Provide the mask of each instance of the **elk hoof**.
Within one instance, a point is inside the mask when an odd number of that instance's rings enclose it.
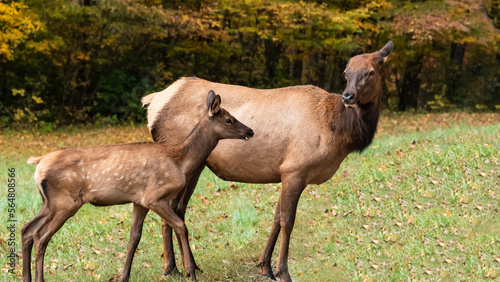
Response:
[[[276,277],[271,273],[266,273],[262,275],[265,277],[271,279],[275,281],[276,281]]]
[[[195,271],[197,271],[201,273],[203,273],[203,270],[201,269],[195,264]]]
[[[179,271],[176,266],[174,269],[170,271],[166,271],[164,272],[164,276],[178,276],[182,277],[183,276]]]
[[[197,279],[196,280],[196,276],[193,270],[193,273],[188,275],[187,274],[188,279],[192,281],[196,281]]]

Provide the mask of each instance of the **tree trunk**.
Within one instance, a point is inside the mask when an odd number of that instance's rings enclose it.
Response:
[[[293,78],[299,81],[303,81],[302,80],[303,63],[302,59],[297,58],[302,54],[302,51],[300,50],[296,50],[296,59],[294,59],[292,66],[292,74]]]
[[[446,82],[448,86],[446,95],[448,100],[454,104],[462,106],[465,106],[466,104],[465,86],[462,80],[462,68],[465,51],[465,43],[461,44],[457,43],[451,43],[450,59],[450,63],[447,69],[447,80]]]
[[[277,65],[279,65],[279,59],[281,52],[281,44],[273,42],[272,39],[268,39],[264,41],[265,45],[265,60],[266,72],[267,76],[265,80],[267,85],[272,85],[275,80],[277,76]]]
[[[422,68],[423,58],[423,54],[416,54],[412,59],[408,61],[403,75],[403,80],[401,86],[401,92],[399,93],[399,97],[398,110],[403,111],[410,107],[417,108],[421,82],[421,78],[420,76]]]

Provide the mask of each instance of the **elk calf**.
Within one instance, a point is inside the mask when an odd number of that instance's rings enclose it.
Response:
[[[58,150],[37,158],[31,157],[27,162],[38,165],[34,176],[43,200],[42,209],[36,217],[22,227],[23,281],[31,281],[31,250],[35,243],[36,281],[43,281],[43,261],[47,245],[52,236],[61,228],[65,221],[74,215],[83,204],[88,203],[98,206],[116,205],[132,202],[134,206],[128,250],[121,281],[128,281],[134,253],[141,236],[144,218],[150,209],[157,213],[167,224],[173,228],[179,237],[183,254],[184,266],[188,277],[195,280],[195,264],[189,247],[188,232],[183,220],[177,216],[171,206],[171,202],[179,201],[184,192],[186,182],[196,170],[204,166],[205,161],[220,139],[248,139],[253,136],[253,131],[230,115],[226,110],[220,108],[221,98],[210,90],[206,101],[208,112],[196,125],[184,141],[177,145],[170,145],[150,142],[80,148],[67,148]]]

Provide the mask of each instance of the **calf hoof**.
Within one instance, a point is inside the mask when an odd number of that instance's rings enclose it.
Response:
[[[265,277],[271,279],[275,281],[276,281],[276,277],[271,273],[266,273],[262,275]]]
[[[179,271],[176,266],[174,269],[170,271],[166,271],[164,272],[164,276],[178,276],[182,277],[183,276]]]
[[[286,272],[282,272],[282,273],[277,272],[275,273],[276,277],[279,277],[280,281],[285,282],[291,282],[293,281],[289,273],[288,272],[287,270]]]

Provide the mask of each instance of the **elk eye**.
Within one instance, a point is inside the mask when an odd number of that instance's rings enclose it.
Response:
[[[371,76],[375,75],[375,71],[371,70],[373,71],[370,71],[369,75]]]
[[[228,124],[232,124],[232,120],[228,118],[226,120],[227,125]]]

